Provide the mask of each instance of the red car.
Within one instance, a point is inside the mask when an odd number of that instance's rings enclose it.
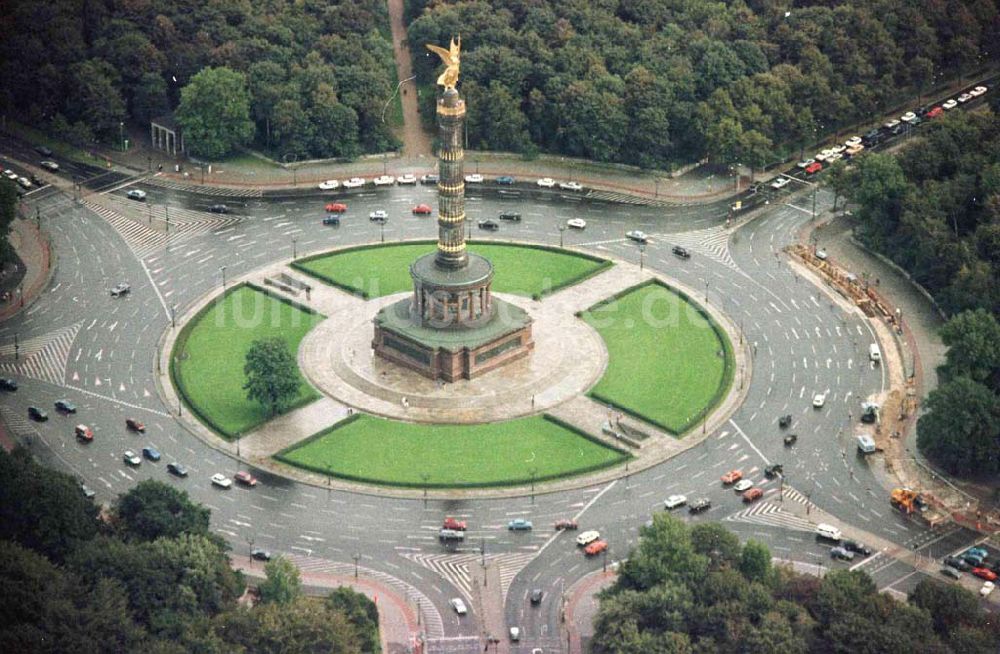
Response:
[[[429,205],[425,204],[419,204],[414,206],[412,210],[412,214],[423,215],[428,215],[432,213],[432,209]]]
[[[89,442],[93,441],[94,437],[92,430],[87,426],[82,424],[76,426],[74,430],[75,435],[77,439],[85,442]]]
[[[555,522],[554,527],[557,530],[574,530],[578,529],[578,521],[571,519],[561,519]]]
[[[727,473],[721,477],[722,484],[728,485],[733,484],[739,481],[743,478],[742,471],[738,470],[734,470]]]
[[[998,577],[996,573],[989,569],[984,567],[977,567],[972,569],[971,573],[985,580],[990,581],[996,581]]]
[[[327,212],[337,213],[341,213],[346,212],[347,208],[347,204],[339,203],[332,202],[327,204],[325,208]]]
[[[467,525],[466,521],[461,521],[451,517],[445,517],[442,528],[444,529],[460,531],[464,531],[467,529]]]
[[[763,496],[763,491],[760,487],[755,487],[750,489],[743,493],[742,497],[744,503],[751,503],[759,499]]]
[[[944,109],[940,106],[936,106],[929,111],[928,112],[925,117],[927,119],[931,119],[936,118],[940,116],[944,113]]]
[[[238,482],[244,485],[252,487],[257,485],[258,480],[249,473],[245,471],[239,471],[234,475],[234,479]]]
[[[141,422],[137,420],[133,419],[126,419],[126,426],[128,430],[139,432],[145,432],[145,425]]]
[[[822,170],[823,167],[821,163],[815,162],[805,168],[805,172],[808,174],[814,174]]]
[[[608,543],[603,540],[597,540],[585,546],[584,550],[585,556],[593,556],[605,552],[608,548]]]

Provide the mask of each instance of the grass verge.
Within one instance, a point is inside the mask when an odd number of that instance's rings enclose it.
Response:
[[[294,353],[303,337],[323,316],[246,284],[232,288],[217,300],[207,305],[184,327],[175,344],[171,359],[171,374],[173,381],[188,409],[219,434],[230,439],[253,429],[270,418],[262,406],[247,399],[243,386],[245,379],[243,368],[247,351],[254,340],[277,336],[283,338]],[[320,395],[300,377],[302,382],[298,394],[286,410],[290,410],[316,399]]]
[[[677,291],[657,282],[648,282],[618,294],[583,313],[581,317],[599,332],[608,348],[609,360],[607,370],[590,394],[593,398],[616,407],[676,435],[682,434],[699,421],[722,399],[733,380],[733,354],[729,339],[702,309]]]
[[[357,414],[275,455],[280,461],[324,475],[373,484],[408,487],[448,488],[517,485],[581,474],[617,464],[630,457],[627,453],[611,448],[568,425],[548,416],[535,416],[498,423],[471,425],[428,425],[395,421]]]

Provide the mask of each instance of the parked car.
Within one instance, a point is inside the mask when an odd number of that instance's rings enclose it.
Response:
[[[128,199],[139,201],[145,201],[147,195],[144,191],[137,189],[132,189],[125,194]]]
[[[554,522],[554,527],[557,531],[564,530],[577,530],[579,526],[577,521],[573,519],[561,519]]]
[[[986,581],[979,590],[979,594],[985,598],[994,591],[995,585],[993,581]]]
[[[188,476],[188,472],[185,466],[176,462],[172,462],[167,465],[167,470],[172,474],[178,477],[184,478]]]
[[[134,451],[130,450],[126,450],[123,455],[123,461],[128,465],[135,467],[141,465],[141,459]]]
[[[949,556],[944,559],[944,564],[957,570],[964,572],[971,570],[971,566],[962,559],[954,556]]]
[[[412,208],[412,213],[416,215],[428,215],[432,213],[432,209],[429,205],[425,204],[418,204]]]
[[[377,210],[370,212],[369,217],[370,221],[381,223],[385,223],[388,219],[388,213],[384,210]]]
[[[679,257],[683,259],[690,259],[691,255],[689,251],[685,248],[679,245],[675,245],[672,249],[672,253]]]
[[[55,409],[61,413],[66,414],[75,414],[77,411],[76,405],[68,400],[61,399],[54,402]]]
[[[913,112],[905,112],[901,117],[902,122],[909,123],[914,123],[918,119],[917,115]]]
[[[400,185],[415,185],[417,181],[416,177],[412,174],[408,173],[398,177],[396,181]]]
[[[753,487],[754,483],[752,480],[747,479],[743,479],[734,484],[734,491],[741,493]]]
[[[584,549],[584,554],[587,556],[595,556],[608,550],[608,543],[603,540],[597,540],[587,545]]]
[[[706,511],[711,507],[711,503],[710,499],[706,498],[701,498],[696,500],[689,505],[688,509],[690,513],[694,514]]]
[[[773,181],[770,185],[773,189],[780,189],[791,182],[789,179],[785,177],[779,177]]]
[[[751,503],[759,499],[763,496],[763,490],[758,487],[754,487],[756,488],[751,488],[742,494],[742,498],[743,502],[747,503]]]
[[[831,558],[847,561],[851,561],[855,558],[855,554],[843,547],[838,546],[831,548],[830,553]]]
[[[373,179],[373,184],[376,186],[380,186],[395,185],[395,177],[390,175],[382,175]]]
[[[58,163],[49,160],[45,160],[40,162],[40,166],[46,169],[54,172],[59,170],[60,167]]]
[[[858,155],[864,151],[865,147],[862,143],[854,146],[848,147],[844,154],[847,158],[852,158]]]
[[[945,110],[950,110],[958,106],[958,102],[954,99],[949,99],[941,105]]]
[[[75,425],[74,434],[77,439],[86,442],[92,442],[94,437],[92,429],[88,426],[83,424]]]
[[[863,144],[862,143],[862,136],[854,136],[844,141],[844,145],[848,148]]]
[[[443,522],[442,528],[447,529],[460,531],[464,531],[467,529],[467,525],[466,521],[460,521],[455,518],[451,517],[446,517]]]
[[[319,183],[318,188],[321,190],[334,190],[340,187],[340,182],[335,179],[330,179]]]
[[[961,93],[963,94],[959,95],[957,99],[960,104],[966,103],[974,97],[967,93]]]
[[[22,188],[26,189],[30,189],[33,185],[31,181],[27,177],[19,176],[16,181]]]
[[[971,570],[972,574],[976,576],[991,582],[996,581],[998,576],[996,573],[989,569],[984,567],[976,567]]]
[[[510,521],[507,526],[508,530],[519,531],[523,531],[532,530],[533,526],[531,521],[523,518],[517,518]]]
[[[900,120],[896,119],[891,119],[882,126],[887,130],[892,130],[900,125]]]
[[[815,159],[810,158],[799,162],[795,165],[799,168],[803,170],[816,163]]]
[[[35,151],[43,156],[47,157],[51,157],[53,155],[53,151],[49,148],[43,145],[35,146]]]
[[[940,106],[938,106],[933,108],[924,116],[928,119],[932,119],[940,117],[944,113],[944,109]]]
[[[570,228],[582,230],[586,228],[586,221],[581,218],[574,218],[567,220],[567,226]]]
[[[505,176],[500,176],[496,178],[496,183],[502,185],[514,185],[516,181],[514,177],[507,175],[503,175]]]
[[[579,191],[583,190],[583,186],[577,182],[573,181],[559,183],[559,188],[563,190],[575,191]]]
[[[0,378],[0,390],[12,392],[17,391],[18,387],[17,381],[11,378]]]
[[[238,471],[234,476],[235,481],[245,486],[254,487],[258,484],[258,480],[247,471]]]
[[[125,422],[127,430],[143,433],[146,429],[144,423],[132,418],[127,418]]]
[[[462,599],[458,598],[454,598],[449,601],[449,603],[457,615],[463,615],[467,614],[467,608]]]
[[[476,183],[476,184],[484,182],[484,176],[480,174],[476,173],[477,174],[472,174],[464,176],[464,181],[467,183]]]
[[[121,297],[130,293],[130,284],[122,282],[113,287],[110,291],[111,297]]]
[[[251,550],[251,558],[255,560],[262,561],[266,562],[271,560],[272,556],[270,552],[266,550],[259,548],[255,548]]]
[[[160,461],[161,457],[161,453],[157,450],[151,446],[147,446],[142,449],[142,453],[145,458],[151,461],[155,462]]]
[[[962,578],[962,574],[957,570],[949,567],[945,567],[939,570],[940,573],[953,579],[958,580]]]
[[[519,212],[511,211],[504,211],[499,213],[499,218],[502,220],[506,220],[516,222],[521,222],[521,215]]]
[[[437,174],[426,174],[421,176],[420,180],[421,184],[437,184],[439,178]]]
[[[741,470],[731,470],[723,475],[721,478],[721,482],[725,485],[729,485],[734,484],[742,479],[743,475]]]
[[[230,214],[230,209],[227,205],[223,204],[213,204],[208,209],[209,212],[219,214]]]
[[[32,406],[28,407],[28,415],[31,420],[38,422],[43,422],[48,420],[48,416],[47,413],[39,408]]]
[[[358,177],[354,177],[349,179],[341,183],[344,188],[359,188],[363,187],[366,183],[365,179]]]
[[[811,175],[820,172],[823,168],[822,164],[818,162],[814,162],[814,163],[805,168],[805,172]]]
[[[965,554],[971,554],[979,557],[983,559],[988,558],[988,550],[982,547],[971,547],[965,551]]]
[[[964,561],[974,568],[982,567],[984,565],[984,561],[982,557],[974,554],[964,553],[961,557]]]
[[[687,499],[685,495],[679,494],[675,494],[669,496],[664,502],[665,508],[669,510],[679,507],[687,503]]]
[[[537,186],[545,188],[553,188],[556,183],[554,179],[547,177],[537,180]]]
[[[232,480],[227,477],[221,473],[217,473],[211,476],[211,483],[215,485],[225,489],[229,489],[232,485]]]
[[[325,208],[326,212],[333,213],[342,213],[347,211],[347,205],[343,203],[336,202],[326,203]]]
[[[478,228],[489,231],[497,231],[500,227],[499,223],[490,219],[485,219],[478,221]]]
[[[95,497],[96,492],[84,484],[80,484],[81,490],[84,496],[89,499]]]

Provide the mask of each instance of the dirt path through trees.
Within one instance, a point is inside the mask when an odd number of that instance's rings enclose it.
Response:
[[[429,134],[424,131],[421,125],[417,99],[417,89],[415,81],[411,80],[401,85],[400,89],[404,123],[401,136],[403,143],[403,157],[413,159],[432,156],[431,139]],[[406,80],[413,76],[410,50],[406,43],[407,34],[403,20],[404,8],[404,0],[388,0],[388,9],[398,80]]]

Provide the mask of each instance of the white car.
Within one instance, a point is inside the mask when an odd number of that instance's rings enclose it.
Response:
[[[743,479],[735,484],[733,487],[734,491],[739,492],[743,492],[749,489],[754,486],[754,481],[747,479]]]
[[[32,184],[28,178],[22,176],[17,179],[17,183],[21,186],[26,189],[31,188]]]
[[[417,181],[416,177],[412,174],[405,174],[397,178],[397,183],[401,185],[415,185]]]
[[[449,603],[458,615],[463,615],[467,614],[467,609],[462,599],[458,598],[454,598],[449,601]]]
[[[843,158],[843,154],[839,152],[832,152],[827,158],[827,162],[832,162]]]
[[[917,115],[913,112],[907,112],[901,116],[901,121],[908,123],[912,123],[917,120]]]
[[[355,177],[345,181],[341,184],[345,188],[359,188],[364,186],[366,182],[363,178]]]
[[[511,626],[509,629],[509,637],[512,642],[519,642],[520,638],[520,628],[516,626]]]
[[[134,200],[143,201],[147,198],[146,192],[136,189],[127,191],[126,198]]]
[[[581,191],[584,187],[582,185],[574,181],[564,182],[559,183],[559,188],[563,190],[577,191]]]
[[[483,175],[479,174],[471,174],[465,176],[464,179],[466,183],[483,183],[484,179]]]
[[[331,179],[320,183],[317,187],[321,190],[333,190],[339,188],[340,184],[339,180]]]
[[[384,175],[377,177],[373,181],[374,186],[380,186],[393,185],[395,182],[395,177],[390,175]]]
[[[884,126],[887,129],[892,129],[900,124],[900,120],[894,119],[885,123]]]
[[[47,169],[51,171],[59,171],[59,164],[55,162],[47,160],[40,162],[40,166]]]
[[[958,103],[955,99],[949,99],[941,105],[946,110],[950,110],[956,107]]]
[[[825,405],[825,401],[826,397],[825,393],[815,393],[813,399],[812,404],[814,408],[821,408]]]
[[[817,249],[815,255],[817,259],[821,260],[825,260],[829,257],[828,256],[827,252],[823,249]]]
[[[973,90],[969,91],[970,95],[977,97],[984,94],[988,91],[988,87],[984,86],[976,86]]]
[[[829,157],[832,153],[828,150],[824,150],[819,153],[815,154],[813,159],[808,161],[815,162],[825,162]]]
[[[123,455],[123,461],[127,464],[131,466],[137,466],[141,465],[142,460],[134,451],[130,450],[126,450]]]
[[[964,93],[960,95],[959,95],[957,99],[959,103],[963,103],[967,102],[972,99],[973,99],[973,96],[968,93]]]
[[[831,153],[839,154],[845,151],[847,146],[837,144],[839,145],[833,146],[829,149]]]
[[[576,540],[577,546],[585,546],[600,539],[600,533],[595,530],[588,530],[577,536]]]
[[[18,176],[15,172],[9,169],[5,169],[3,172],[3,176],[11,180],[16,180]]]
[[[664,505],[666,509],[673,509],[683,505],[687,503],[687,499],[685,495],[676,494],[670,496],[664,501]]]
[[[979,592],[980,595],[985,598],[994,590],[995,586],[994,582],[986,581],[980,589]]]
[[[370,220],[376,221],[381,220],[385,220],[389,217],[385,210],[376,210],[371,212],[370,212],[369,216]]]
[[[862,144],[862,137],[858,136],[853,136],[845,141],[844,143],[847,148],[855,147]]]
[[[780,189],[786,185],[790,183],[789,179],[784,177],[780,177],[771,182],[770,186],[775,189]]]
[[[221,473],[215,473],[211,478],[211,483],[222,488],[227,489],[232,486],[232,480]]]
[[[808,167],[814,163],[816,163],[816,159],[807,159],[802,161],[801,161],[796,164],[799,169],[804,169]]]
[[[541,179],[537,180],[537,186],[545,188],[553,188],[556,183],[554,179],[546,177]]]
[[[574,229],[578,229],[582,230],[586,228],[586,221],[581,218],[575,218],[567,220],[567,226]]]

